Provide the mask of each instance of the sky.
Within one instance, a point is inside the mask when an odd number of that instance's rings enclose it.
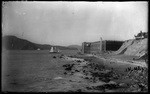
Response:
[[[141,31],[148,32],[148,2],[111,2],[74,2],[64,1],[50,2],[30,1],[32,2],[26,1],[18,1],[14,2],[3,2],[2,13],[2,36],[9,35],[14,35],[20,38],[28,40],[35,43],[44,44],[59,45],[63,46],[74,45],[80,45],[84,42],[90,42],[99,41],[101,36],[103,40],[124,40],[133,39],[135,35]]]

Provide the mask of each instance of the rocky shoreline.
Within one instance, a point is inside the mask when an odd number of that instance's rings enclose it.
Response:
[[[72,56],[66,56],[62,55],[59,57],[65,60],[66,60],[74,62],[70,64],[66,64],[62,66],[65,70],[64,75],[67,77],[65,78],[66,82],[67,83],[71,83],[67,85],[73,85],[73,83],[79,84],[83,84],[76,89],[73,89],[73,90],[70,88],[69,92],[146,92],[148,89],[148,82],[144,82],[147,81],[148,73],[147,75],[148,71],[147,68],[144,68],[139,66],[132,69],[133,68],[127,68],[125,71],[125,73],[118,73],[112,68],[107,69],[104,65],[101,65],[94,63],[91,62],[91,59],[86,59],[76,58]],[[66,79],[70,79],[68,80],[66,80]],[[73,78],[71,79],[68,78]]]

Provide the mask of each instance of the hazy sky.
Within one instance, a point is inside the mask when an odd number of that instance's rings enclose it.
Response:
[[[3,36],[6,35],[15,35],[19,37],[20,38],[26,39],[32,42],[44,44],[49,44],[66,46],[76,44],[81,45],[81,43],[87,41],[87,42],[91,42],[98,41],[101,37],[105,40],[123,40],[132,39],[136,33],[137,34],[141,30],[144,32],[148,32],[148,24],[147,26],[148,20],[148,3],[146,2],[60,2],[31,2],[27,1],[29,2],[6,2],[3,4],[2,17],[2,32]]]

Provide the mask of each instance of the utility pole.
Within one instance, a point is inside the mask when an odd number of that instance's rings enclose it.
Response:
[[[83,55],[85,52],[84,49],[85,51],[84,46],[85,46],[85,42],[83,42],[82,45],[82,51]]]
[[[100,37],[100,53],[102,50],[102,37]]]

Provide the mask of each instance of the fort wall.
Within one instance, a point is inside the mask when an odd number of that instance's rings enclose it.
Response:
[[[90,42],[83,42],[82,45],[82,53],[88,53],[86,54],[96,53],[94,54],[102,53],[108,51],[116,51],[117,50],[122,46],[123,42],[124,41],[116,41],[104,40],[104,41]]]

